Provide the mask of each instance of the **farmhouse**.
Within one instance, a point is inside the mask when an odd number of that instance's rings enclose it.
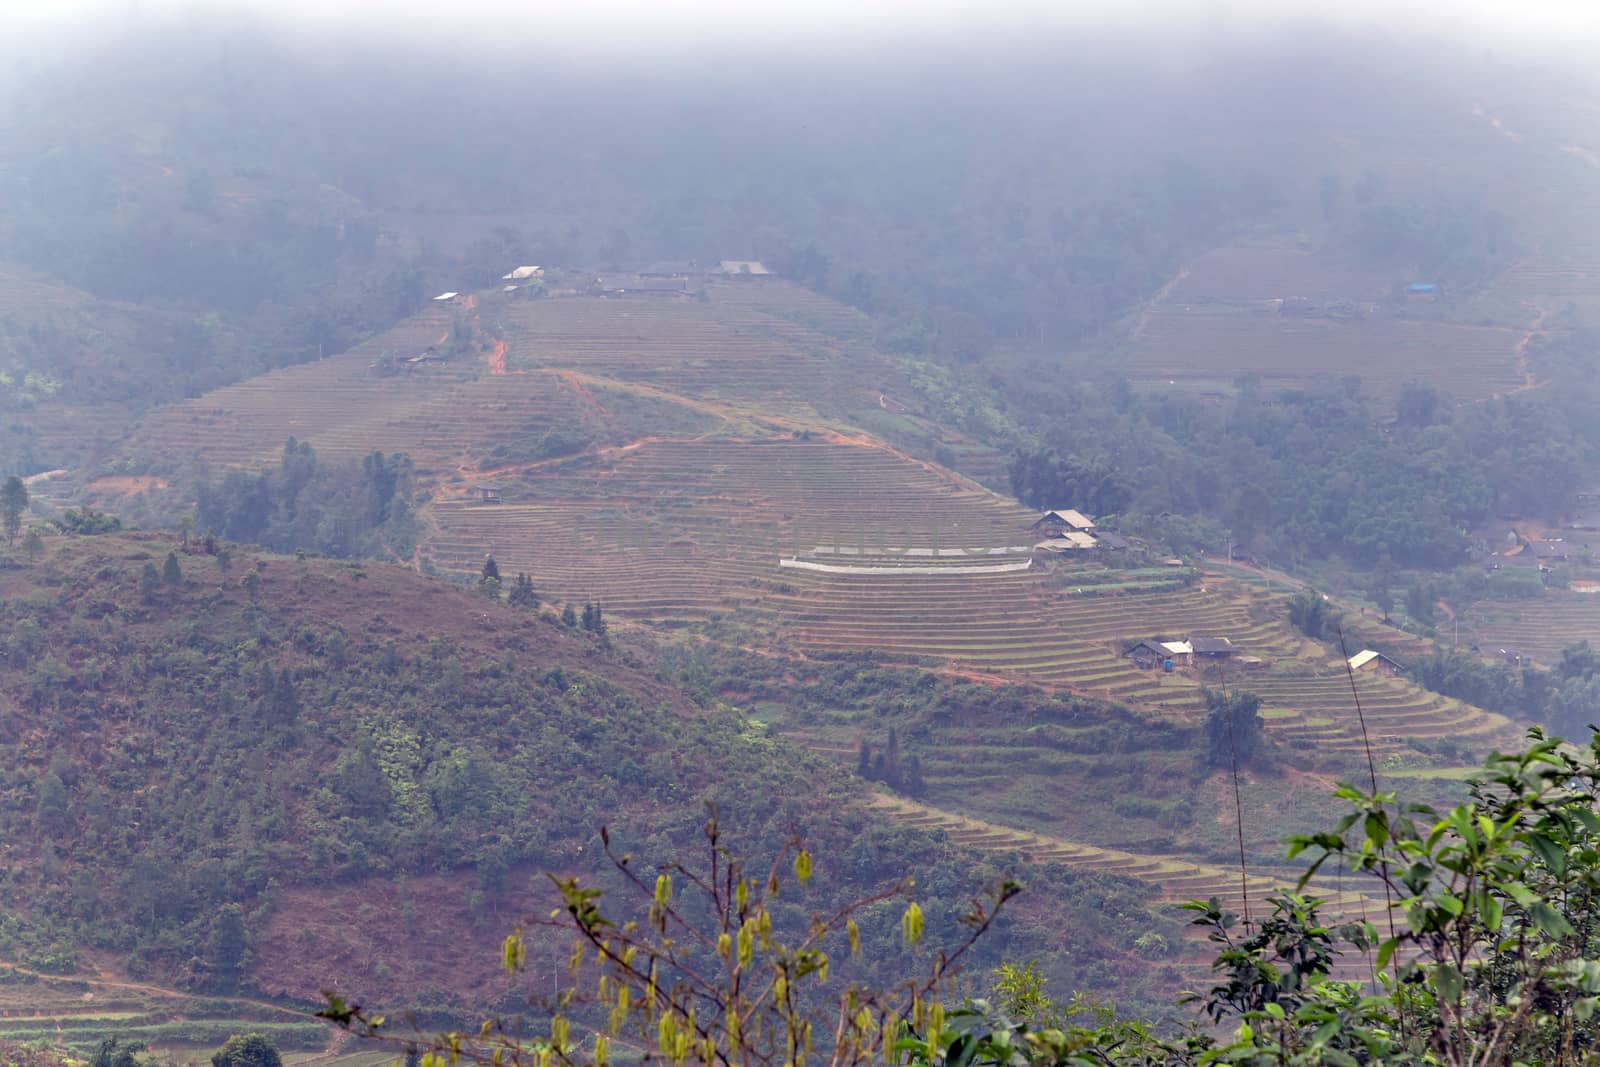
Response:
[[[1128,549],[1131,543],[1125,538],[1115,533],[1109,532],[1100,532],[1095,536],[1102,548],[1117,551]]]
[[[1202,664],[1210,663],[1222,664],[1231,660],[1236,651],[1230,640],[1225,637],[1191,637],[1189,642],[1196,662]]]
[[[498,504],[502,502],[502,491],[500,487],[492,484],[478,484],[473,490],[477,495],[481,504]]]
[[[1533,557],[1542,564],[1549,563],[1566,562],[1569,558],[1569,547],[1565,541],[1558,539],[1531,542],[1530,546]]]
[[[1181,641],[1161,642],[1168,656],[1176,666],[1188,667],[1192,662],[1194,650],[1190,642]]]
[[[719,272],[726,275],[747,276],[768,276],[772,272],[759,261],[722,260],[719,264]]]
[[[1171,661],[1171,653],[1161,642],[1154,640],[1143,640],[1132,646],[1123,653],[1123,657],[1131,660],[1135,666],[1141,669],[1153,669]]]
[[[452,303],[457,301],[460,295],[457,291],[448,291],[438,295],[433,298],[434,302],[443,303]]]
[[[1385,655],[1374,650],[1366,649],[1350,657],[1348,661],[1351,670],[1372,673],[1385,677],[1397,677],[1402,669],[1398,663]]]
[[[1094,522],[1082,513],[1072,509],[1048,511],[1029,528],[1049,536],[1064,536],[1066,532],[1072,531],[1086,533],[1094,528]]]
[[[503,281],[522,281],[542,276],[543,268],[536,265],[518,266],[501,277]]]

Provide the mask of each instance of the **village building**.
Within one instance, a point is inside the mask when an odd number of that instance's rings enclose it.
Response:
[[[536,265],[518,266],[501,277],[501,281],[523,281],[543,276],[543,268]]]
[[[1109,550],[1118,551],[1130,548],[1131,544],[1127,539],[1113,532],[1103,531],[1098,532],[1095,536],[1101,547]]]
[[[473,490],[477,495],[481,504],[500,504],[502,500],[502,491],[499,486],[491,484],[478,484]]]
[[[1175,666],[1184,667],[1190,666],[1193,661],[1193,647],[1191,643],[1186,641],[1160,642]]]
[[[1559,563],[1567,562],[1569,558],[1569,546],[1565,541],[1558,539],[1551,540],[1530,542],[1531,555],[1542,564]]]
[[[718,271],[724,275],[746,276],[769,276],[772,272],[759,261],[722,260],[719,264]]]
[[[1068,532],[1087,533],[1095,528],[1093,521],[1078,511],[1071,509],[1059,509],[1047,512],[1032,524],[1030,529],[1048,536],[1063,536]]]
[[[1131,660],[1136,667],[1147,670],[1156,668],[1171,661],[1171,653],[1157,640],[1143,640],[1132,646],[1123,653],[1123,657]]]
[[[1208,664],[1223,665],[1230,661],[1237,651],[1227,637],[1191,637],[1189,643],[1192,649],[1194,660],[1199,666]]]
[[[438,295],[433,298],[433,302],[444,303],[452,303],[457,301],[460,296],[459,292],[453,291],[448,291]]]
[[[1401,665],[1389,657],[1375,650],[1365,649],[1350,657],[1348,661],[1351,671],[1372,673],[1385,677],[1397,677],[1402,671]]]
[[[1068,531],[1057,536],[1038,542],[1033,546],[1035,550],[1058,553],[1085,551],[1100,547],[1097,539],[1090,535],[1075,531]]]

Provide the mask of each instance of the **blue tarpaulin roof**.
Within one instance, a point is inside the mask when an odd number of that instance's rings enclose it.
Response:
[[[1421,293],[1434,292],[1438,291],[1439,287],[1437,283],[1413,283],[1408,286],[1408,291]]]

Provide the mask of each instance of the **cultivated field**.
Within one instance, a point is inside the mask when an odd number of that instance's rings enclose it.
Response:
[[[653,296],[512,301],[484,306],[484,326],[508,342],[507,368],[558,367],[645,385],[703,401],[731,402],[791,419],[830,414],[876,405],[879,394],[897,392],[901,379],[892,362],[851,339],[861,332],[855,313],[780,282],[712,287],[706,300]],[[844,336],[823,332],[806,322],[844,331]]]
[[[207,1063],[211,1052],[233,1034],[252,1031],[266,1034],[286,1052],[323,1049],[334,1036],[330,1028],[308,1017],[304,1011],[248,999],[190,995],[177,991],[93,974],[64,976],[47,975],[11,964],[0,964],[0,1040],[63,1046],[82,1054],[107,1037],[146,1042],[168,1063]]]
[[[1282,247],[1230,245],[1206,253],[1190,264],[1179,279],[1167,290],[1167,304],[1215,302],[1254,302],[1297,297],[1319,300],[1341,299],[1362,302],[1383,298],[1401,280],[1380,270],[1352,263],[1327,253],[1315,253]]]
[[[1358,376],[1366,388],[1386,396],[1413,378],[1427,379],[1461,401],[1509,391],[1524,383],[1516,361],[1520,332],[1505,328],[1403,320],[1387,315],[1351,320],[1294,317],[1270,310],[1187,310],[1169,305],[1146,316],[1121,367],[1133,380],[1186,381],[1226,386],[1240,375],[1255,375],[1270,384],[1297,384]]]
[[[1583,640],[1600,648],[1600,594],[1550,591],[1540,598],[1476,602],[1461,618],[1460,643],[1476,645],[1483,654],[1497,657],[1503,648],[1507,653],[1530,656],[1539,663],[1548,666],[1559,662],[1562,648]]]
[[[616,444],[656,434],[763,431],[769,424],[813,425],[840,411],[876,408],[880,393],[900,385],[891,363],[848,339],[862,332],[859,314],[781,282],[714,287],[707,301],[646,297],[509,300],[493,296],[471,306],[435,307],[338,356],[256,377],[151,415],[123,444],[123,455],[168,468],[198,460],[213,469],[267,467],[277,462],[286,438],[293,436],[331,457],[355,457],[376,450],[409,453],[419,470],[447,476],[538,460],[537,441],[553,431],[589,444]],[[433,349],[442,354],[462,328],[471,336],[466,352],[413,364],[404,361]],[[381,374],[377,363],[391,359],[402,369]]]

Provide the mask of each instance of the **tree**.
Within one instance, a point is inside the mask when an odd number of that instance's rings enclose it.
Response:
[[[161,573],[153,562],[147,561],[141,570],[139,586],[142,597],[149,598],[155,595],[161,587],[162,581]]]
[[[67,533],[91,535],[115,532],[123,528],[120,518],[87,506],[76,509],[68,509],[55,521],[58,528]]]
[[[31,526],[24,539],[23,546],[31,561],[36,561],[38,556],[44,549],[44,543],[39,531]]]
[[[1289,617],[1291,624],[1307,636],[1315,640],[1327,640],[1338,630],[1339,614],[1331,605],[1325,596],[1310,588],[1305,588],[1294,595],[1289,601]]]
[[[607,632],[607,625],[604,619],[601,607],[595,603],[585,603],[581,621],[581,629],[602,636]]]
[[[213,1054],[211,1061],[214,1067],[282,1067],[281,1056],[273,1043],[258,1033],[231,1036],[225,1044]]]
[[[163,566],[162,579],[165,584],[174,586],[182,584],[183,579],[181,568],[175,552],[169,551]]]
[[[490,581],[499,582],[501,579],[500,571],[496,562],[492,554],[487,556],[481,570],[481,579],[485,581]]]
[[[89,1062],[89,1067],[140,1067],[150,1059],[139,1055],[148,1049],[144,1042],[132,1042],[124,1043],[114,1036],[101,1040]]]
[[[531,579],[526,573],[518,573],[514,579],[512,587],[507,597],[507,601],[511,606],[526,609],[538,608],[539,600]]]
[[[3,522],[8,544],[12,543],[20,531],[22,517],[29,505],[29,495],[26,487],[19,477],[14,475],[7,477],[0,489],[0,518]]]
[[[578,617],[572,605],[568,603],[564,605],[561,615],[561,621],[563,625],[569,629],[576,629],[579,624]]]
[[[1208,708],[1204,728],[1207,744],[1207,763],[1214,767],[1228,767],[1235,756],[1241,764],[1254,757],[1259,748],[1264,723],[1259,713],[1260,701],[1256,694],[1235,692],[1231,695],[1203,688],[1202,693]]]
[[[235,989],[249,965],[249,945],[242,909],[239,905],[230,903],[219,910],[212,930],[210,952],[212,968],[222,988],[229,990]]]

